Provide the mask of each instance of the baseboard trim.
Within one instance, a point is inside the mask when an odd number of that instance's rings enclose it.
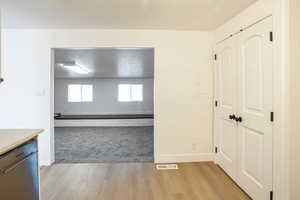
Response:
[[[39,165],[40,167],[45,166],[51,166],[51,163],[47,161],[39,161]]]
[[[155,156],[155,163],[177,163],[194,162],[203,162],[214,161],[214,154],[212,153],[202,153],[198,154],[164,154]]]
[[[198,154],[164,154],[155,156],[155,163],[178,163],[197,162],[216,162],[214,153],[202,153]],[[39,165],[40,167],[45,166],[51,166],[52,163],[51,163],[47,161],[39,161]]]

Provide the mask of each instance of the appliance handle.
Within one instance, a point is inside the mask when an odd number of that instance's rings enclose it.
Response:
[[[5,169],[0,169],[0,173],[2,174],[6,174],[18,167],[18,166],[28,159],[30,159],[28,158],[34,155],[38,153],[37,152],[33,152],[29,154],[25,157],[20,160],[16,163],[10,166]]]

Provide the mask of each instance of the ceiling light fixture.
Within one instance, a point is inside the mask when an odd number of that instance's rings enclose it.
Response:
[[[86,74],[90,73],[90,70],[86,67],[82,65],[76,63],[72,64],[68,63],[59,63],[58,65],[70,71],[80,74]]]

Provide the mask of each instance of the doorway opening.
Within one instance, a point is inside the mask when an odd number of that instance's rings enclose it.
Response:
[[[54,135],[55,163],[86,163],[119,162],[154,162],[154,48],[91,48],[87,49],[69,48],[53,48],[54,56]]]

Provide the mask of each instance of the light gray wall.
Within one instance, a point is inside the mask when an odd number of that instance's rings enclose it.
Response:
[[[153,79],[55,79],[55,112],[65,114],[131,114],[153,114]],[[68,84],[93,84],[93,102],[87,102],[79,103],[69,102],[67,97],[68,93]],[[118,84],[143,84],[143,102],[118,102]]]

